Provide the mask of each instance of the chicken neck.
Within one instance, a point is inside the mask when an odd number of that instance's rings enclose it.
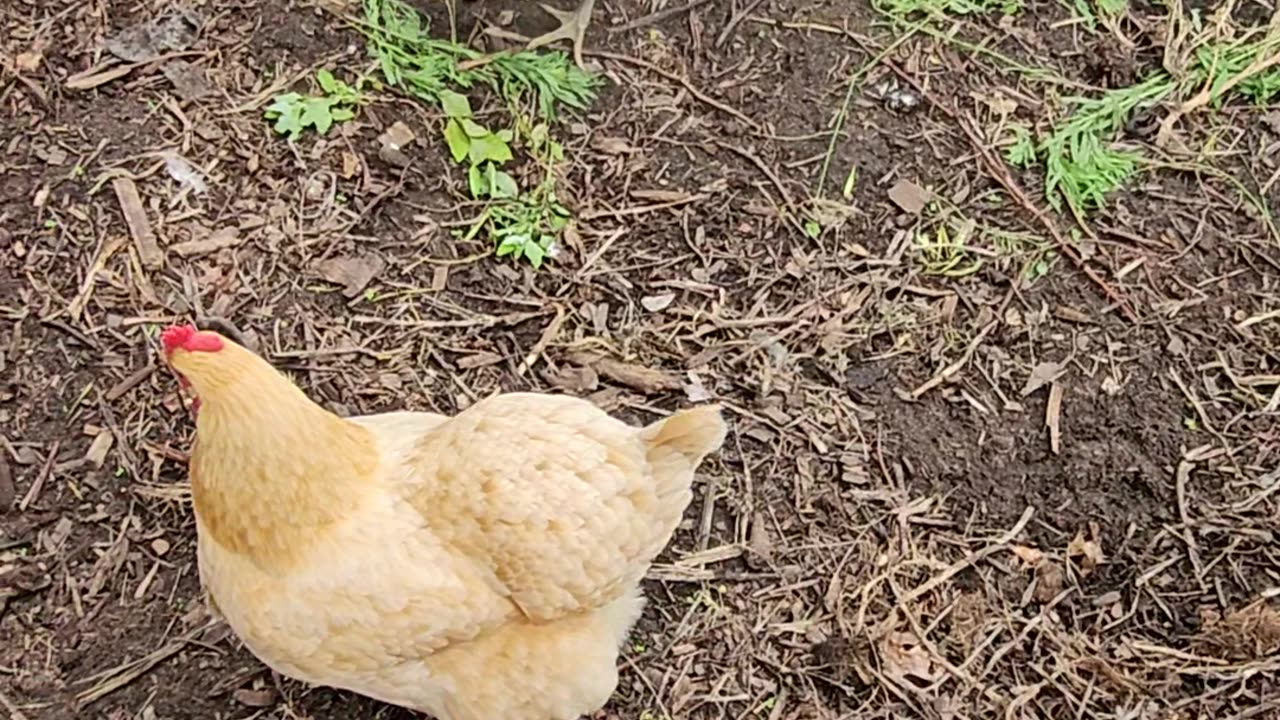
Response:
[[[377,462],[377,451],[368,431],[323,409],[308,398],[285,377],[272,373],[251,375],[203,397],[190,469],[194,508],[206,535],[227,549],[246,556],[262,568],[279,573],[308,556],[334,527],[353,511],[370,488]]]

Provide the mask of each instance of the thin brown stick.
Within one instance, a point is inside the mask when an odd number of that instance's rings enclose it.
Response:
[[[37,476],[18,506],[19,511],[26,511],[30,504],[38,499],[47,480],[51,476],[61,443],[60,440],[53,443],[46,459]]]
[[[720,49],[725,44],[735,31],[738,25],[752,13],[764,0],[752,0],[748,5],[730,19],[717,37],[714,45],[716,49]]]
[[[701,102],[736,118],[747,124],[752,130],[763,131],[762,126],[738,110],[707,95],[700,90],[686,77],[672,73],[644,60],[623,54],[604,51],[586,51],[586,55],[610,59],[640,67],[674,82],[681,84],[692,95]]]
[[[647,27],[659,23],[670,17],[691,11],[712,1],[710,0],[693,0],[681,6],[669,8],[648,14],[617,27],[608,29],[610,35]]]

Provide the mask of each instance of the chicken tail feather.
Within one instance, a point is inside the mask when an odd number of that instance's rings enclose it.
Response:
[[[718,406],[705,406],[679,412],[646,427],[640,431],[641,438],[647,445],[646,459],[657,484],[657,493],[662,510],[657,516],[660,520],[654,538],[658,545],[654,550],[654,555],[667,543],[692,499],[692,483],[695,470],[705,457],[719,448],[726,437],[726,426]]]
[[[726,435],[726,427],[719,405],[708,405],[678,412],[643,429],[642,436],[649,446],[649,462],[673,454],[686,463],[690,470],[697,467],[707,455],[717,450],[722,444]]]

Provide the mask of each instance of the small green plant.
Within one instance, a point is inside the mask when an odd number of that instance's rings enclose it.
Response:
[[[378,62],[388,84],[402,88],[421,100],[433,100],[440,90],[454,87],[469,89],[478,85],[487,86],[509,102],[520,104],[528,100],[536,106],[538,114],[548,120],[556,118],[558,104],[582,110],[594,99],[600,79],[581,70],[562,52],[506,52],[487,55],[459,43],[429,37],[429,22],[418,11],[400,0],[364,0],[365,18],[360,28],[365,36],[371,53]]]
[[[852,200],[857,185],[858,175],[858,167],[855,165],[850,168],[845,181],[842,187],[842,197],[847,201]]]
[[[514,134],[509,130],[491,131],[474,120],[472,110],[467,97],[449,90],[440,90],[438,97],[447,119],[444,131],[444,137],[454,161],[469,164],[468,174],[470,190],[473,196],[478,198],[489,197],[497,199],[514,198],[519,194],[515,178],[499,168],[513,157],[510,145]]]
[[[1063,0],[1059,0],[1060,4],[1071,10],[1076,17],[1080,19],[1084,26],[1091,31],[1096,31],[1099,20],[1111,22],[1125,14],[1128,10],[1128,0],[1075,0],[1069,5]]]
[[[1250,42],[1247,37],[1223,44],[1204,44],[1195,49],[1195,67],[1198,84],[1209,82],[1213,108],[1220,108],[1228,95],[1224,88],[1231,79],[1243,72],[1261,58],[1280,51],[1280,36],[1268,37],[1256,42]],[[1250,76],[1237,84],[1234,89],[1251,100],[1257,105],[1264,105],[1280,92],[1280,69],[1273,67]]]
[[[999,12],[1005,15],[1015,15],[1023,9],[1022,0],[873,0],[873,7],[879,12],[901,21],[918,16],[923,16],[930,19],[942,19],[949,15],[954,16],[981,15],[993,12]]]
[[[1028,129],[1021,125],[1013,125],[1009,128],[1013,135],[1013,142],[1005,150],[1005,158],[1013,166],[1025,169],[1034,164],[1036,159],[1036,150],[1035,143]]]
[[[290,140],[296,140],[308,126],[323,136],[336,123],[354,118],[354,108],[365,101],[362,90],[363,80],[354,87],[338,79],[329,70],[321,69],[315,75],[323,95],[306,96],[293,92],[276,96],[272,104],[265,109],[264,114],[267,119],[274,120],[273,128],[277,133],[288,136]]]
[[[1134,113],[1169,100],[1180,100],[1207,86],[1211,107],[1219,108],[1233,94],[1241,95],[1261,105],[1280,95],[1280,67],[1263,65],[1263,60],[1280,51],[1280,35],[1265,35],[1259,40],[1256,32],[1228,42],[1205,42],[1197,47],[1184,77],[1176,80],[1161,71],[1134,85],[1113,89],[1097,97],[1065,99],[1072,107],[1071,113],[1028,153],[1026,139],[1015,126],[1014,143],[1006,149],[1006,159],[1012,164],[1026,168],[1038,160],[1044,164],[1046,200],[1058,211],[1066,204],[1078,217],[1103,205],[1109,194],[1124,185],[1145,160],[1138,148],[1118,146],[1111,140]]]
[[[1136,170],[1142,156],[1135,150],[1115,146],[1108,139],[1117,132],[1132,113],[1162,100],[1175,90],[1175,83],[1161,72],[1139,84],[1110,91],[1097,98],[1067,98],[1075,107],[1068,119],[1056,126],[1036,149],[1036,156],[1043,160],[1045,167],[1045,197],[1055,210],[1063,210],[1063,202],[1078,214],[1101,207],[1110,193],[1123,185]],[[1024,147],[1019,158],[1026,165],[1031,164]]]
[[[482,232],[494,242],[496,256],[528,261],[536,270],[555,253],[555,242],[573,217],[560,202],[556,193],[556,168],[564,159],[563,146],[550,135],[560,105],[581,110],[594,99],[599,80],[576,67],[564,53],[504,52],[486,56],[462,44],[429,37],[427,19],[400,0],[364,0],[365,16],[361,28],[387,82],[421,101],[439,104],[445,117],[442,134],[453,161],[466,168],[468,192],[473,198],[487,202],[482,214],[461,237],[471,239]],[[484,85],[501,98],[511,118],[511,127],[494,129],[477,120],[468,98],[458,91]],[[518,163],[534,172],[517,173],[510,168]],[[524,189],[517,177],[535,177]]]
[[[915,246],[926,274],[954,278],[966,277],[979,271],[983,264],[982,258],[976,257],[968,242],[973,230],[973,225],[970,221],[953,234],[946,223],[939,223],[932,232],[923,231],[916,235]]]
[[[998,265],[1003,270],[1009,271],[1011,265],[1020,264],[1018,273],[1028,281],[1032,282],[1048,274],[1057,260],[1057,254],[1052,248],[1051,244],[1037,237],[1024,233],[1018,233],[986,227],[984,234],[991,239]]]

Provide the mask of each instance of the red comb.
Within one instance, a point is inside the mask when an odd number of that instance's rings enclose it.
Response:
[[[222,340],[215,334],[198,331],[192,324],[172,326],[161,332],[161,340],[165,353],[170,354],[179,348],[191,352],[214,352],[222,349],[223,345]]]
[[[171,353],[175,350],[188,344],[197,332],[196,328],[192,325],[174,325],[162,331],[160,336],[163,348],[166,353]]]

